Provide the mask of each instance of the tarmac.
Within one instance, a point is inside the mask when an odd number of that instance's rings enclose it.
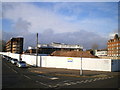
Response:
[[[94,71],[86,70],[82,70],[82,74],[81,75],[81,70],[71,69],[57,68],[53,68],[39,67],[31,67],[30,66],[29,71],[32,72],[39,74],[47,74],[57,76],[63,76],[78,77],[101,77],[114,76],[112,75],[117,76],[119,76],[120,74],[120,72],[115,72],[101,71]]]

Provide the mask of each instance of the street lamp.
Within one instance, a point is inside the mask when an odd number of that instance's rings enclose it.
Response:
[[[81,77],[83,75],[82,64],[82,53],[81,56],[81,64],[80,75]]]
[[[83,51],[81,54],[81,64],[80,75],[81,77],[83,75],[82,64],[82,57],[83,53],[85,50],[84,48]]]
[[[38,60],[38,32],[36,38],[37,38],[36,43],[36,66],[37,68]]]

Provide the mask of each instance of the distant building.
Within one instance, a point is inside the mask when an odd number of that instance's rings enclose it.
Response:
[[[11,38],[6,44],[6,51],[9,52],[13,53],[17,53],[21,54],[23,51],[23,37],[18,37],[14,38]]]
[[[58,50],[69,50],[69,51],[73,50],[77,50],[78,51],[83,49],[83,47],[79,45],[73,45],[61,43],[57,43],[53,42],[50,44],[39,44],[38,47],[41,48],[50,48]]]
[[[107,50],[95,50],[95,56],[102,57],[107,56]]]
[[[113,57],[120,57],[120,36],[119,38],[118,34],[115,34],[114,38],[109,40],[108,39],[107,45],[108,51],[108,55],[106,56]]]
[[[67,50],[68,51],[80,51],[84,48],[82,46],[78,45],[72,45],[61,43],[56,43],[54,42],[50,44],[38,44],[38,53],[41,54],[50,54],[55,51]],[[35,53],[36,53],[36,46],[33,50],[33,47],[29,47],[27,51],[26,49],[26,53],[32,53],[30,54]]]

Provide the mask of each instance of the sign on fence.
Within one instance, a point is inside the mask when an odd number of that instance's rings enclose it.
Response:
[[[68,61],[69,62],[73,62],[73,59],[72,58],[68,58],[67,62]]]

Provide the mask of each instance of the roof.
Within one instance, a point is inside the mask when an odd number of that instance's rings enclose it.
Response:
[[[114,40],[120,41],[120,36],[119,38],[118,34],[115,34],[114,38],[107,41],[110,42],[114,42]]]
[[[55,51],[51,54],[49,55],[54,56],[58,56],[71,57],[82,57],[80,56],[87,58],[98,58],[90,53],[91,52],[85,51]]]

